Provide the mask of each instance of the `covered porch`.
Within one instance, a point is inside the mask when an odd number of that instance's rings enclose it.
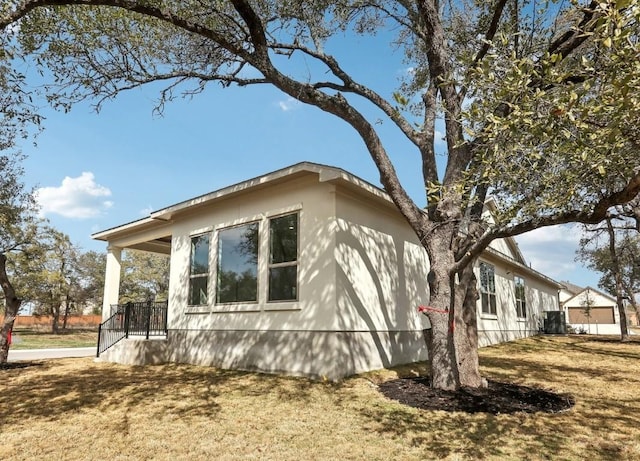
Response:
[[[122,261],[123,250],[136,250],[170,256],[172,239],[168,221],[146,218],[127,225],[93,234],[93,238],[107,242],[107,250],[101,324],[99,328],[97,351],[98,356],[122,340],[131,337],[137,337],[141,339],[166,338],[168,329],[167,324],[168,301],[141,300],[135,299],[129,302],[123,302],[120,298],[121,278],[125,277]]]

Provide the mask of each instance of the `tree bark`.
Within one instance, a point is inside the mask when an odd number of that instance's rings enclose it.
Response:
[[[422,308],[422,312],[430,319],[431,331],[425,336],[430,356],[432,386],[440,389],[455,390],[461,387],[479,387],[484,384],[480,375],[477,351],[476,314],[475,304],[476,298],[475,278],[473,274],[473,264],[468,265],[457,277],[450,272],[455,263],[455,255],[449,244],[451,232],[457,232],[454,226],[447,231],[442,228],[435,230],[426,245],[431,265],[428,280],[430,292],[429,305]]]
[[[0,330],[0,363],[6,363],[8,358],[8,354],[10,346],[8,339],[9,334],[12,330],[22,301],[18,298],[6,272],[6,255],[0,252],[0,282],[5,298],[5,315],[4,322]]]

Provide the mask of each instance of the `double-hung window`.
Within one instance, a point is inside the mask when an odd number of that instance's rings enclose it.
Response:
[[[298,286],[298,214],[294,213],[283,216],[273,218],[269,220],[269,251],[268,274],[268,301],[290,301],[297,300]]]
[[[208,300],[209,261],[209,233],[191,237],[191,245],[190,264],[188,305],[206,305]]]
[[[481,309],[481,312],[485,314],[497,315],[495,280],[495,268],[494,266],[484,262],[480,262],[479,266],[480,272]]]
[[[217,292],[216,303],[256,302],[258,298],[258,248],[259,222],[255,222],[220,230],[218,234]]]
[[[516,275],[514,278],[515,291],[516,309],[518,318],[527,318],[526,310],[525,289],[525,283],[524,279]]]

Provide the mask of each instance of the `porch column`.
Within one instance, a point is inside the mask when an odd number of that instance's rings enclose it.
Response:
[[[108,246],[107,249],[104,290],[102,313],[102,321],[106,320],[111,314],[111,304],[118,304],[119,294],[119,289],[121,270],[121,258],[122,248],[112,246]]]

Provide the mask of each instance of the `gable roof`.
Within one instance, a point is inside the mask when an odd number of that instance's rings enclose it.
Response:
[[[566,305],[575,299],[579,297],[584,293],[589,291],[597,293],[599,295],[604,297],[608,299],[615,305],[617,301],[614,297],[590,286],[588,286],[582,289],[571,297],[565,300],[561,305]],[[566,282],[563,282],[563,286],[564,284]]]
[[[133,234],[152,236],[152,240],[131,248],[152,250],[162,248],[166,249],[170,242],[168,226],[169,222],[182,214],[210,206],[220,201],[280,184],[298,178],[310,175],[317,175],[320,182],[336,183],[370,200],[396,209],[392,200],[384,190],[340,168],[311,162],[302,162],[259,176],[171,205],[152,212],[147,217],[92,234],[93,239],[105,241],[120,239]],[[560,288],[562,287],[559,283],[528,266],[515,240],[511,236],[504,239],[514,256],[505,254],[493,248],[488,247],[485,252],[525,272]]]
[[[562,281],[561,284],[562,284],[564,289],[570,293],[574,295],[575,295],[579,293],[585,289],[584,287],[579,286],[567,281]]]
[[[228,186],[151,212],[147,217],[91,234],[93,239],[106,241],[134,229],[144,230],[156,226],[161,222],[169,221],[187,210],[191,212],[200,208],[211,205],[219,201],[244,194],[250,191],[253,192],[307,175],[314,174],[319,175],[319,182],[339,182],[348,188],[365,195],[372,199],[393,206],[393,203],[384,190],[342,169],[330,166],[309,162],[303,162],[287,167]]]

